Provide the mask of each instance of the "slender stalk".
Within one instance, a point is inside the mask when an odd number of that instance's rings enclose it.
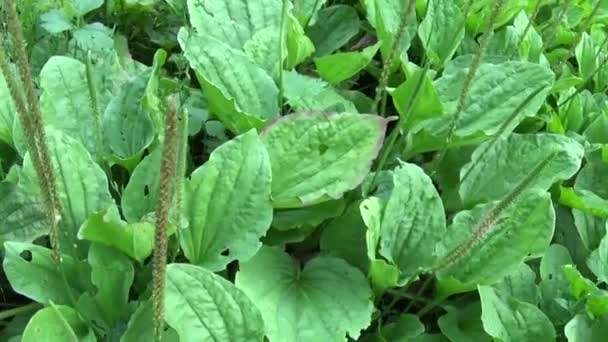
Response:
[[[502,9],[505,0],[495,0],[494,7],[489,19],[488,32],[482,39],[478,52],[475,54],[468,72],[463,83],[463,88],[457,103],[457,107],[449,126],[446,140],[443,147],[437,157],[431,176],[435,174],[439,166],[443,160],[452,141],[459,118],[461,113],[464,108],[472,82],[481,63],[484,53],[493,34],[495,24],[496,20]]]
[[[50,226],[50,231],[49,235],[53,252],[53,258],[58,262],[61,257],[59,242],[59,233],[57,224],[61,216],[61,207],[56,186],[56,181],[43,124],[38,97],[36,93],[32,75],[24,43],[24,38],[19,18],[17,12],[15,0],[6,0],[8,19],[8,27],[13,39],[16,60],[22,82],[26,91],[27,102],[29,103],[29,112],[22,107],[23,112],[20,116],[27,135],[25,140],[30,140],[29,152],[33,162],[40,165],[34,167],[41,185],[41,191],[48,221]]]
[[[38,303],[33,302],[33,303],[26,304],[26,305],[14,308],[5,310],[0,312],[0,320],[2,320],[16,316],[25,313],[36,310],[43,307],[42,306],[42,305]]]
[[[86,66],[86,72],[88,91],[89,91],[90,105],[94,115],[95,133],[95,138],[97,157],[99,163],[101,164],[103,160],[102,128],[101,121],[101,115],[98,103],[97,92],[93,72],[92,60],[91,51],[88,51],[87,55]]]
[[[380,116],[385,116],[386,112],[386,90],[394,59],[399,49],[400,43],[407,28],[407,20],[414,8],[416,0],[410,0],[407,5],[406,9],[403,11],[399,26],[394,38],[394,40],[386,57],[380,77],[374,101],[372,106]],[[383,105],[379,107],[381,101]]]
[[[156,222],[154,252],[152,262],[153,268],[152,272],[153,280],[152,296],[154,328],[156,341],[160,341],[164,327],[164,293],[168,243],[167,238],[167,229],[169,222],[169,214],[171,207],[174,187],[176,163],[177,118],[177,104],[173,101],[169,101],[168,105],[168,109],[165,116],[165,137],[162,149],[162,156],[160,174],[160,180],[158,200],[156,210]]]
[[[284,88],[283,84],[284,74],[283,70],[284,66],[284,56],[283,51],[286,37],[285,36],[285,21],[287,14],[287,0],[283,0],[282,5],[280,25],[279,40],[279,59],[278,68],[279,76],[278,74],[279,82],[279,90],[278,99],[279,111],[281,115],[283,112],[283,98]]]
[[[178,125],[178,157],[176,168],[175,185],[176,183],[175,196],[175,204],[174,221],[177,226],[176,232],[177,240],[180,241],[180,235],[182,227],[183,199],[185,187],[186,162],[188,150],[188,140],[189,120],[188,113],[181,109]],[[172,261],[174,261],[179,251],[179,244],[177,244],[176,249],[172,254]]]

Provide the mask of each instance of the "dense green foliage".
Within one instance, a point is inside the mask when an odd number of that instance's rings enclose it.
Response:
[[[598,0],[22,0],[17,1],[36,93],[28,94],[27,82],[11,93],[11,79],[23,71],[8,8],[2,0],[0,44],[14,72],[0,74],[0,341],[175,341],[366,342],[493,341],[516,342],[567,341],[574,342],[605,341],[608,323],[608,2]],[[35,111],[38,100],[44,130],[36,132]],[[29,124],[17,100],[28,97]],[[44,170],[46,147],[54,179]]]

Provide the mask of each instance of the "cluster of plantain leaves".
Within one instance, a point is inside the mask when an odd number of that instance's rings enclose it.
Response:
[[[23,71],[11,21],[10,1],[2,2],[0,43],[9,63],[0,76],[0,306],[0,341],[122,341],[256,341],[479,342],[603,341],[608,331],[608,19],[608,2],[599,0],[61,0],[16,1],[36,91],[11,86]],[[32,137],[26,119],[38,105],[44,134]],[[54,176],[43,176],[45,152]],[[19,97],[26,98],[30,114],[20,110]],[[57,212],[46,204],[45,197],[55,201]],[[35,154],[27,146],[43,146]]]

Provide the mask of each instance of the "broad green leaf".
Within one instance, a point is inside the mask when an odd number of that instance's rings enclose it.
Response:
[[[333,87],[322,80],[299,74],[294,71],[284,73],[284,96],[287,100],[287,102],[295,111],[326,111],[349,112],[357,112],[355,105],[350,101],[344,97]]]
[[[566,187],[561,187],[560,194],[559,203],[566,206],[576,209],[588,214],[604,218],[608,217],[608,200],[597,195],[593,192],[585,189],[578,189]]]
[[[476,284],[494,284],[507,275],[513,273],[528,256],[536,256],[544,251],[549,244],[553,235],[555,223],[555,214],[549,194],[539,190],[529,190],[520,194],[510,201],[490,202],[459,213],[454,217],[452,225],[448,229],[445,237],[438,246],[438,252],[442,257],[436,267],[438,278],[445,283],[440,285],[446,293],[474,288]],[[460,284],[457,289],[450,289],[454,278]]]
[[[408,6],[408,2],[400,0],[365,0],[368,22],[375,28],[379,40],[382,41],[381,50],[384,59],[388,58],[390,52],[394,45],[394,39],[398,36],[398,32],[402,26],[402,20],[406,11]],[[417,23],[415,10],[406,16],[405,30],[401,36],[401,40],[398,45],[397,55],[407,51],[413,38],[415,37]],[[396,68],[399,63],[394,63]]]
[[[44,211],[44,207],[37,196],[24,194],[21,190],[12,183],[2,182],[0,185],[0,241],[8,241],[29,242],[41,236],[48,234],[48,227]]]
[[[72,1],[73,5],[74,12],[75,15],[80,17],[102,6],[104,2],[103,0],[75,0],[77,1]]]
[[[475,301],[464,305],[451,305],[446,308],[447,313],[439,318],[437,322],[442,333],[452,342],[488,342],[492,339],[484,331],[481,319],[481,305],[479,301]]]
[[[463,167],[460,173],[461,182],[459,192],[464,204],[467,206],[499,199],[511,191],[515,186],[529,175],[531,170],[543,160],[549,159],[542,169],[527,186],[528,189],[538,189],[547,190],[553,183],[570,178],[578,171],[584,154],[584,148],[575,140],[562,135],[541,133],[537,134],[512,134],[505,138],[487,142],[479,146],[472,155],[471,161]]]
[[[574,187],[577,190],[587,190],[593,192],[604,199],[608,199],[608,180],[605,176],[608,172],[608,164],[598,160],[590,159],[581,169],[576,179]]]
[[[526,117],[535,115],[543,103],[548,92],[553,83],[554,76],[551,70],[537,64],[526,62],[508,62],[493,64],[488,62],[481,64],[470,84],[468,95],[454,128],[454,135],[450,146],[460,146],[478,142],[481,138],[498,133],[509,133]],[[443,76],[434,82],[435,88],[444,106],[444,112],[449,114],[422,122],[412,129],[411,135],[408,139],[414,144],[408,148],[413,152],[420,152],[436,150],[442,148],[448,133],[462,89],[468,66],[464,67],[456,65],[447,67]],[[532,96],[535,92],[539,93]]]
[[[244,132],[252,128],[260,128],[266,120],[276,117],[279,113],[278,102],[278,89],[270,75],[269,75],[244,53],[209,35],[188,34],[183,28],[178,36],[180,44],[189,62],[199,77],[203,89],[209,102],[209,109],[230,129],[235,132]]]
[[[323,6],[328,0],[292,0],[294,6],[293,11],[294,15],[303,26],[307,26],[308,22],[314,21],[317,13]]]
[[[45,124],[51,126],[81,142],[91,154],[97,157],[96,138],[96,115],[93,109],[86,74],[85,65],[78,60],[62,56],[53,56],[44,66],[40,74],[40,84],[42,91],[40,102]]]
[[[48,32],[52,34],[60,33],[71,29],[74,27],[70,20],[62,9],[54,9],[45,13],[40,17],[41,21],[41,26]]]
[[[370,299],[372,294],[366,279],[361,272],[341,259],[328,256],[320,256],[308,262],[303,269],[288,255],[278,248],[262,247],[256,256],[247,262],[241,264],[235,282],[252,300],[262,314],[266,328],[266,334],[271,342],[313,341],[345,341],[345,334],[356,340],[361,331],[370,324],[373,305]]]
[[[52,305],[37,312],[31,319],[23,332],[22,342],[38,342],[42,341],[57,342],[92,342],[96,341],[94,333],[81,318],[76,310],[68,306],[50,304]]]
[[[587,32],[583,32],[579,42],[575,49],[575,53],[578,66],[579,70],[579,76],[585,79],[587,79],[595,73],[598,66],[598,62],[596,56],[596,49],[592,39]]]
[[[371,61],[380,47],[380,43],[376,43],[360,51],[337,53],[316,58],[313,60],[316,66],[320,76],[331,84],[335,85],[356,75],[368,65]]]
[[[395,107],[401,117],[405,120],[404,124],[406,128],[411,128],[421,121],[443,115],[443,107],[432,82],[427,73],[421,70],[415,70],[407,80],[397,87],[391,94]]]
[[[57,189],[62,208],[62,216],[58,226],[62,233],[59,237],[62,250],[68,254],[83,256],[85,247],[77,238],[77,233],[81,225],[91,214],[107,208],[114,204],[113,200],[108,188],[108,181],[104,172],[93,160],[82,144],[63,133],[54,129],[48,128],[46,134],[57,183]],[[26,155],[19,185],[27,194],[40,195],[39,184],[30,157]]]
[[[584,313],[579,313],[564,327],[565,335],[569,342],[600,342],[604,341],[606,336],[608,333],[608,317],[604,316],[604,317],[593,320]]]
[[[354,7],[345,5],[335,5],[321,9],[317,12],[317,16],[314,25],[306,28],[306,33],[313,43],[315,47],[315,56],[324,56],[330,54],[343,46],[351,40],[360,30],[360,23],[358,15]]]
[[[311,226],[315,227],[319,225],[325,220],[338,217],[344,212],[345,203],[345,199],[337,199],[339,200],[328,201],[314,205],[300,208],[281,210],[274,210],[272,225],[275,229],[283,231],[294,229],[305,226]]]
[[[343,259],[364,272],[368,270],[370,261],[366,253],[366,227],[361,215],[359,207],[360,203],[359,200],[349,207],[342,215],[332,219],[322,231],[319,243],[321,251],[326,252],[330,254]]]
[[[120,342],[129,342],[152,341],[154,340],[154,327],[149,323],[153,321],[153,309],[151,299],[140,302],[137,308],[130,318],[124,333],[120,338]],[[170,327],[164,331],[160,342],[179,342],[179,337],[177,332],[172,328]]]
[[[81,227],[78,233],[78,238],[105,245],[116,249],[136,260],[141,263],[151,254],[154,246],[154,224],[147,222],[126,223],[121,220],[114,206],[111,209],[91,215]]]
[[[275,207],[299,207],[341,197],[343,193],[354,188],[361,183],[369,171],[372,162],[379,152],[384,136],[387,120],[375,115],[343,113],[313,113],[298,113],[285,116],[266,127],[262,133],[262,139],[268,150],[272,167],[272,199]]]
[[[585,302],[587,311],[595,317],[599,317],[608,314],[608,291],[603,290],[598,288],[594,282],[586,278],[578,271],[574,265],[567,265],[562,268],[566,276],[566,277],[570,282],[570,290],[575,299]]]
[[[5,79],[1,71],[0,73],[0,142],[4,141],[4,142],[8,144],[12,144],[12,133],[14,122],[16,115],[16,110]]]
[[[380,254],[388,260],[398,266],[401,272],[401,281],[411,279],[421,272],[429,269],[434,265],[437,256],[434,245],[443,238],[446,232],[446,222],[443,205],[430,177],[426,175],[422,169],[414,164],[402,163],[393,173],[393,189],[384,209],[380,231]]]
[[[605,234],[596,250],[592,252],[587,262],[587,264],[596,276],[599,282],[608,283],[608,234]],[[606,231],[608,231],[608,225],[606,225]]]
[[[264,341],[264,322],[258,310],[248,297],[231,283],[223,278],[201,267],[185,264],[171,264],[167,266],[165,298],[165,321],[177,331],[181,341],[257,341]]]
[[[282,1],[278,0],[235,0],[231,1],[217,0],[187,0],[190,22],[195,30],[202,35],[207,35],[235,49],[241,50],[247,41],[252,38],[254,34],[267,27],[275,27],[277,31],[280,25]],[[209,45],[203,44],[204,49],[213,49]],[[278,51],[279,46],[278,41],[275,45]],[[239,65],[234,63],[233,67]]]
[[[531,304],[519,301],[509,295],[496,290],[489,286],[479,286],[478,289],[482,306],[482,320],[485,331],[490,335],[495,338],[505,342],[544,341],[554,341],[556,337],[555,328],[547,316],[537,307]]]
[[[101,23],[97,22],[85,25],[73,31],[73,42],[77,47],[83,51],[92,51],[101,54],[108,53],[113,50],[114,42],[112,34],[112,30]]]
[[[605,133],[608,129],[608,114],[602,112],[590,123],[583,133],[584,137],[592,144],[600,143],[603,144],[608,144],[608,137]]]
[[[455,2],[451,0],[428,0],[427,5],[428,10],[425,17],[418,29],[418,34],[428,57],[430,58],[434,65],[441,67],[444,63],[452,57],[465,34],[465,19],[463,13]]]
[[[3,263],[3,270],[14,291],[37,302],[47,304],[51,302],[58,304],[71,304],[70,293],[77,294],[83,290],[83,282],[77,277],[88,277],[86,269],[71,257],[67,255],[62,255],[62,266],[65,272],[69,288],[66,285],[57,265],[52,259],[51,250],[46,248],[27,243],[12,242],[8,241],[4,243],[5,253]],[[31,259],[27,260],[22,257],[23,252],[29,252]]]
[[[160,178],[159,170],[160,172],[161,151],[157,148],[144,158],[137,166],[134,170],[128,183],[122,194],[121,203],[122,212],[128,222],[135,223],[142,219],[148,213],[154,212],[157,200]]]
[[[186,186],[186,215],[190,226],[181,233],[181,245],[187,258],[191,263],[203,266],[214,271],[221,271],[233,260],[245,261],[254,255],[262,244],[258,241],[269,229],[272,219],[271,182],[271,168],[267,151],[255,132],[252,130],[224,144],[215,150],[205,164],[194,171]]]
[[[96,289],[94,300],[105,322],[111,327],[122,319],[126,318],[128,311],[129,292],[134,278],[134,268],[130,259],[116,250],[102,245],[93,243],[90,247],[87,260],[91,268],[91,280]]]
[[[154,125],[150,116],[144,107],[143,100],[150,72],[145,72],[132,80],[124,84],[119,91],[112,99],[108,105],[103,115],[103,121],[102,125],[105,145],[113,156],[118,159],[124,161],[134,160],[136,163],[145,149],[149,147],[154,138]]]

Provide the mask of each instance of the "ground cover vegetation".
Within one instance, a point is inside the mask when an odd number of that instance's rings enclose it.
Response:
[[[109,341],[301,341],[505,341],[604,341],[608,330],[608,66],[608,0],[3,0],[0,9],[0,341]]]

